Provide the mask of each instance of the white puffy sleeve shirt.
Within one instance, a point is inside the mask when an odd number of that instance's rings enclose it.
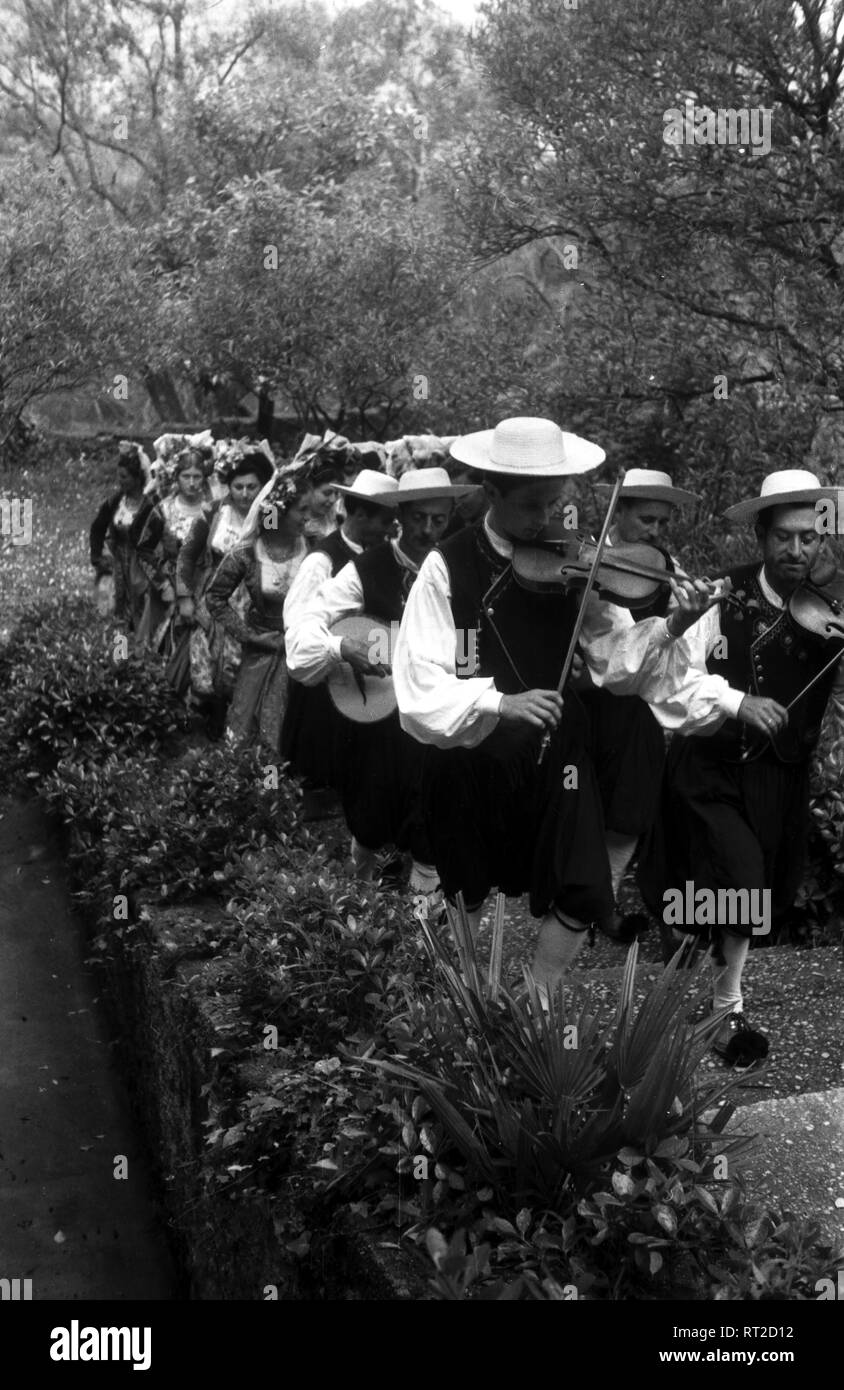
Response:
[[[286,642],[290,642],[292,633],[318,597],[323,584],[331,578],[332,563],[330,557],[322,551],[313,551],[304,558],[285,599],[283,614]]]
[[[402,727],[419,741],[441,747],[477,747],[497,726],[502,695],[489,677],[458,678],[456,671],[457,636],[453,619],[448,567],[441,553],[434,551],[425,559],[409,597],[393,657],[393,675]],[[732,692],[724,678],[708,674],[699,659],[699,638],[688,639],[701,625],[700,621],[681,639],[671,639],[664,618],[651,618],[635,624],[628,611],[592,597],[588,604],[579,641],[593,682],[621,694],[636,694],[659,707],[658,718],[664,727],[685,733],[714,729],[739,708],[744,692]],[[513,549],[487,527],[487,537],[496,550],[509,558]]]
[[[350,561],[332,578],[327,578],[304,606],[294,607],[286,634],[286,659],[290,676],[307,686],[319,684],[342,659],[340,651],[342,638],[329,630],[341,618],[362,613],[364,609],[364,594],[362,582],[356,565]],[[393,551],[400,565],[416,574],[416,567],[393,540]],[[288,609],[285,605],[285,622],[288,622]]]

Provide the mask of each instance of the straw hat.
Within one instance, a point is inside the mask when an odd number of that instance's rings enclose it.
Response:
[[[389,498],[385,500],[385,505],[398,506],[408,503],[423,500],[460,498],[479,491],[479,484],[453,484],[446,470],[439,467],[426,467],[419,469],[408,469],[401,475],[396,488]]]
[[[733,505],[724,512],[724,517],[732,522],[751,519],[767,508],[790,503],[813,503],[823,498],[837,499],[838,489],[831,487],[823,487],[814,473],[801,469],[787,469],[773,472],[765,477],[758,497]]]
[[[553,421],[536,417],[514,417],[500,422],[495,428],[461,436],[451,446],[450,453],[456,460],[486,472],[522,476],[527,481],[587,472],[599,466],[606,459],[605,451],[597,445],[576,435],[564,432]]]
[[[352,485],[336,485],[336,491],[344,495],[375,503],[379,505],[389,505],[392,495],[397,491],[398,483],[396,479],[385,474],[369,469],[361,469]]]
[[[676,505],[686,505],[700,501],[699,495],[679,488],[673,485],[670,475],[658,470],[631,468],[625,474],[619,499],[660,501]],[[611,485],[606,483],[596,483],[596,490],[601,489],[611,490]]]

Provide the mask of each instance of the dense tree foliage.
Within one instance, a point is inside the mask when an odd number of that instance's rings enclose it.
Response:
[[[51,277],[5,278],[3,349],[7,397],[13,369],[28,377],[27,391],[49,390],[63,353],[46,351],[36,373],[20,359],[13,323],[51,321],[80,374],[131,360],[136,377],[158,369],[231,385],[238,392],[273,389],[305,426],[464,429],[514,410],[548,412],[570,427],[593,431],[625,462],[653,460],[702,480],[713,511],[729,502],[745,474],[804,461],[809,448],[827,470],[836,466],[844,405],[841,112],[843,0],[747,0],[740,6],[684,0],[488,0],[473,41],[425,0],[376,0],[334,13],[318,0],[266,0],[249,10],[203,6],[194,0],[15,0],[0,48],[0,154],[10,190],[46,176],[43,169],[60,170],[63,217],[79,219],[70,298],[54,295]],[[669,133],[670,112],[689,109],[770,114],[769,139],[702,143]],[[26,234],[9,191],[0,205],[0,233],[10,254]],[[88,318],[79,318],[73,296],[86,296]]]
[[[841,156],[841,76],[844,65],[844,6],[815,0],[750,0],[701,6],[690,0],[592,0],[573,9],[551,0],[490,0],[475,49],[499,101],[498,120],[475,128],[450,189],[479,257],[490,260],[551,236],[578,247],[582,282],[559,346],[563,371],[542,383],[548,408],[567,418],[609,427],[618,445],[649,450],[660,439],[683,464],[718,468],[724,481],[733,470],[800,463],[820,422],[839,415],[844,404],[841,326],[844,174]],[[744,143],[687,143],[685,124],[673,141],[667,112],[692,108],[755,113],[759,126],[735,127]],[[769,149],[762,137],[760,107],[769,112]]]
[[[81,204],[63,179],[48,171],[37,171],[25,160],[7,169],[0,195],[0,450],[30,402],[56,389],[96,381],[101,390],[120,390],[119,378],[144,360],[148,306],[155,286],[141,243],[105,220],[99,209]]]

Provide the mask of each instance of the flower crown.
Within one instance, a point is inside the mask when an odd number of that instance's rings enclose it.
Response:
[[[277,471],[266,492],[260,499],[260,509],[265,514],[278,513],[283,516],[308,488],[313,473],[314,461],[310,460],[296,461]]]
[[[189,452],[197,452],[203,456],[203,470],[207,475],[210,471],[210,457],[213,446],[213,437],[210,428],[193,435],[169,433],[162,435],[154,441],[156,455],[151,466],[151,475],[145,491],[165,488],[174,483],[178,465],[185,454]]]

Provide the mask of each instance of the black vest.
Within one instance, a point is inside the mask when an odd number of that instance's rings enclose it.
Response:
[[[359,574],[364,593],[364,612],[369,616],[388,622],[400,622],[409,591],[416,574],[397,562],[391,543],[386,540],[359,556],[353,556],[353,562]]]
[[[340,529],[338,528],[314,547],[314,552],[320,552],[328,555],[332,566],[331,573],[333,577],[351,560],[356,558],[356,554],[347,543]]]
[[[721,633],[726,639],[706,661],[710,673],[723,676],[734,689],[773,699],[786,707],[829,660],[837,646],[798,628],[786,610],[777,609],[765,598],[758,580],[759,563],[740,566],[728,572],[735,594],[746,601],[751,611],[743,611],[722,603],[719,607]],[[783,763],[800,763],[809,757],[816,743],[837,668],[833,667],[790,711],[787,728],[773,740],[773,755]],[[730,719],[705,743],[726,758],[738,761],[747,746],[759,747],[759,736],[735,719]],[[727,650],[717,654],[723,644]]]
[[[515,694],[534,688],[553,689],[557,685],[578,611],[577,597],[564,594],[536,594],[518,586],[510,563],[491,547],[482,522],[457,533],[438,547],[449,570],[452,611],[457,632],[457,675],[464,678],[479,675],[493,678],[496,688],[503,694]],[[475,652],[476,661],[467,660],[467,654]]]

